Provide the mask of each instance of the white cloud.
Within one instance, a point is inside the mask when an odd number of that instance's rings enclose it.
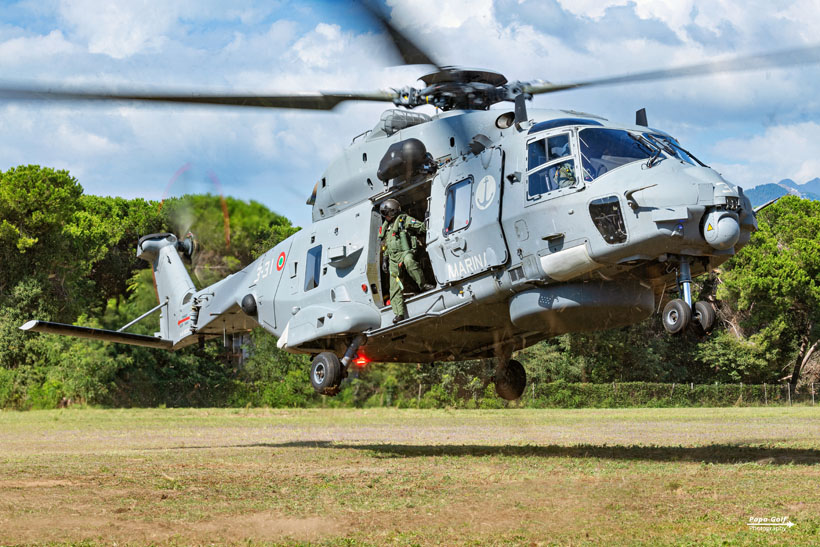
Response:
[[[804,42],[811,43],[816,43],[818,39],[818,31],[820,31],[820,10],[816,0],[793,0],[785,4],[785,8],[778,12],[778,15],[790,23],[794,33]]]
[[[597,19],[602,18],[609,7],[624,6],[628,4],[631,0],[558,0],[558,2],[564,10],[575,15]]]
[[[311,68],[329,68],[330,60],[344,50],[349,44],[350,39],[348,35],[343,35],[340,26],[320,23],[313,31],[300,39],[293,45],[293,50],[301,63]]]
[[[77,52],[78,48],[73,44],[66,40],[61,30],[53,30],[47,34],[14,38],[0,43],[0,62],[4,65],[21,65],[35,62],[39,63],[46,61],[52,56],[72,54]]]
[[[776,182],[784,178],[790,178],[797,182],[802,183],[820,175],[820,156],[818,156],[818,142],[820,142],[820,123],[812,121],[788,125],[780,125],[768,128],[763,134],[742,138],[727,138],[714,145],[714,151],[723,160],[717,166],[727,177],[735,178],[740,185],[752,187],[762,183]],[[742,179],[746,184],[740,183]]]
[[[118,60],[145,51],[158,51],[166,39],[165,34],[172,29],[178,15],[179,4],[160,0],[131,0],[127,2],[87,0],[61,0],[59,10],[60,14],[79,37],[87,42],[89,52],[106,54]]]
[[[320,11],[322,5],[238,0],[228,6],[216,0],[141,0],[100,3],[84,0],[54,0],[54,4],[38,5],[37,19],[57,21],[52,28],[26,28],[26,22],[6,21],[5,42],[0,37],[0,73],[88,85],[115,82],[128,86],[172,86],[197,90],[212,88],[265,93],[323,90],[372,90],[411,84],[424,71],[418,67],[385,68],[390,62],[380,29],[368,27],[348,9]],[[10,165],[20,161],[71,168],[89,191],[158,197],[173,172],[186,161],[216,172],[230,194],[235,187],[240,197],[255,197],[304,225],[311,211],[302,204],[316,179],[353,136],[373,126],[387,104],[349,104],[329,113],[211,108],[91,106],[18,105],[16,111],[0,108],[0,156]],[[390,17],[443,63],[500,70],[510,79],[568,81],[689,64],[718,56],[782,49],[820,36],[820,13],[809,0],[774,6],[761,0],[645,0],[569,0],[525,2],[517,0],[387,0]],[[537,105],[595,112],[616,120],[632,121],[634,109],[647,106],[651,123],[676,133],[695,154],[714,153],[708,159],[734,181],[770,182],[788,176],[800,181],[820,175],[810,143],[820,141],[814,120],[820,119],[820,102],[814,97],[820,79],[817,68],[801,68],[575,91],[538,97]],[[716,131],[746,135],[713,145]],[[764,150],[787,142],[772,159]]]
[[[416,0],[410,2],[395,0],[388,0],[387,4],[392,8],[392,17],[403,25],[411,26],[428,31],[437,28],[457,29],[470,20],[477,20],[487,24],[493,20],[493,0],[453,0],[445,2],[440,0]]]

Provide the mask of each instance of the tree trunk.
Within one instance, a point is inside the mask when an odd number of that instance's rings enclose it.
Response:
[[[815,341],[810,347],[809,344],[810,340],[809,340],[808,336],[803,336],[800,347],[794,366],[792,375],[790,381],[791,388],[796,388],[802,368],[806,365],[820,344],[820,340]]]

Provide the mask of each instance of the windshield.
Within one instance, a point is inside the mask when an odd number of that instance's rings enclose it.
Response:
[[[662,147],[667,154],[689,164],[705,166],[702,162],[693,156],[687,151],[681,147],[677,141],[668,135],[650,134],[644,134],[644,136],[652,140]]]
[[[623,130],[600,128],[589,128],[580,131],[579,136],[581,156],[584,172],[584,180],[590,181],[613,169],[632,162],[650,159],[660,153],[661,146],[645,137],[633,134]]]

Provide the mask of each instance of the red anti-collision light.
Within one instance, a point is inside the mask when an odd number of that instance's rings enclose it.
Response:
[[[370,361],[364,356],[359,355],[353,362],[359,367],[363,367],[367,365]]]
[[[363,283],[361,286],[362,289],[364,293],[367,293],[368,289],[367,285]]]

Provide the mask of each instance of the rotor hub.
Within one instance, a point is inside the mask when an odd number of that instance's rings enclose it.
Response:
[[[445,111],[457,109],[468,110],[487,110],[492,105],[502,101],[515,101],[515,96],[522,93],[522,87],[519,82],[509,83],[505,76],[496,72],[478,69],[465,69],[453,67],[446,67],[441,70],[426,75],[420,78],[427,86],[422,90],[410,87],[394,90],[394,104],[411,109],[415,107],[429,104]]]

